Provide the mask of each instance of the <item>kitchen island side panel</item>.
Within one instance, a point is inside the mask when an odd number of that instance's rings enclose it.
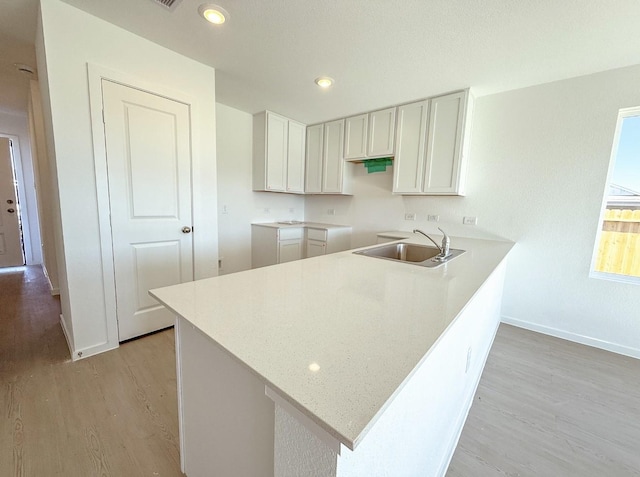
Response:
[[[490,276],[451,325],[432,348],[413,374],[387,406],[353,452],[342,444],[338,454],[318,437],[317,430],[308,428],[300,421],[276,405],[275,477],[293,477],[299,475],[314,477],[387,477],[444,476],[463,428],[499,324],[506,261],[502,262]],[[300,475],[301,468],[307,472]]]
[[[197,329],[185,319],[178,316],[176,330],[176,346],[178,363],[182,469],[188,477],[232,476],[273,477],[274,403],[264,394],[264,382],[224,351],[210,338]]]

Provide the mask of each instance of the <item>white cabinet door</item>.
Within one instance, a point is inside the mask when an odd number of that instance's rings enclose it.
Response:
[[[284,117],[268,112],[267,111],[266,148],[266,173],[267,185],[266,189],[272,191],[285,191],[286,175],[286,162],[288,150],[288,125],[289,121]]]
[[[367,156],[372,157],[390,156],[394,154],[395,125],[396,113],[396,108],[394,107],[369,113],[368,137]]]
[[[344,159],[343,160],[344,126],[344,119],[330,122],[324,124],[323,162],[323,185],[322,189],[324,193],[341,193],[343,189]]]
[[[278,244],[278,263],[283,263],[296,260],[300,260],[302,257],[302,239],[293,239],[291,240],[280,240]]]
[[[364,158],[367,156],[367,145],[368,123],[369,114],[363,114],[345,119],[345,131],[344,154],[344,159],[350,160]]]
[[[105,125],[105,141],[107,157],[118,327],[121,341],[173,325],[174,315],[148,295],[148,290],[193,280],[193,236],[190,232],[192,227],[190,124],[189,108],[183,103],[104,80],[102,84]]]
[[[396,142],[396,154],[394,164],[394,170],[393,193],[399,193],[418,194],[422,192],[424,175],[425,151],[426,134],[429,108],[429,99],[418,102],[401,106],[398,109],[397,137]]]
[[[326,254],[326,246],[327,246],[326,242],[317,240],[307,240],[306,247],[307,252],[306,253],[306,257],[309,258],[324,255]]]
[[[454,194],[458,192],[462,157],[461,150],[464,127],[464,112],[466,93],[461,92],[432,99],[428,131],[424,192],[436,194]]]
[[[297,122],[288,120],[288,139],[287,162],[287,177],[286,192],[304,193],[305,177],[304,171],[305,169],[305,154],[306,126]]]
[[[307,127],[306,155],[305,188],[306,193],[322,193],[323,161],[323,146],[324,124]]]

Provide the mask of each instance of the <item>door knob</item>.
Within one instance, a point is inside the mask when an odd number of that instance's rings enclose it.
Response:
[[[191,232],[193,230],[190,227],[186,226],[182,228],[182,232],[185,234],[187,234]]]
[[[11,208],[7,209],[7,212],[12,213],[16,212],[15,211],[15,209]]]

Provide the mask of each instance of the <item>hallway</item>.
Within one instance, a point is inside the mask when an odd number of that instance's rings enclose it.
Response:
[[[125,344],[116,350],[74,363],[70,362],[69,353],[59,321],[60,307],[58,299],[50,295],[46,280],[39,266],[0,270],[0,476],[118,476],[141,475],[182,476],[179,467],[179,453],[173,332],[169,330]]]

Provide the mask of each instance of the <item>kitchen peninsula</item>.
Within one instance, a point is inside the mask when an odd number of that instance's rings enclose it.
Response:
[[[514,243],[453,237],[451,246],[467,252],[435,269],[342,252],[154,290],[150,293],[177,315],[176,334],[182,470],[190,477],[209,476],[283,477],[294,476],[330,477],[443,475],[455,448],[499,322],[506,257]],[[412,236],[407,241],[426,244],[426,240]]]

